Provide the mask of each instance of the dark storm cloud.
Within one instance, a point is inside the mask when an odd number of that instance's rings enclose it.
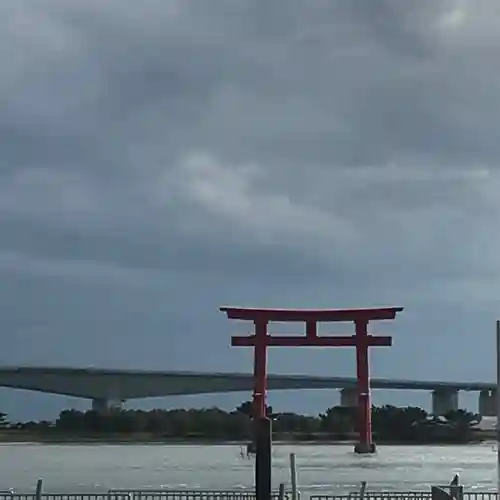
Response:
[[[229,226],[245,243],[284,239],[285,246],[328,246],[337,263],[347,244],[366,245],[372,229],[385,233],[385,210],[403,246],[410,239],[401,223],[407,213],[414,219],[427,198],[444,201],[449,191],[455,207],[464,192],[480,197],[479,181],[468,174],[478,166],[492,172],[499,151],[495,128],[489,126],[498,110],[491,83],[497,74],[488,59],[494,39],[467,2],[422,3],[409,7],[393,1],[307,4],[301,3],[221,2],[208,7],[200,2],[127,4],[66,3],[53,1],[35,6],[27,2],[4,4],[3,50],[7,60],[2,90],[3,211],[51,226],[59,222],[70,228],[99,235],[119,233],[119,238],[143,238],[158,247],[168,239],[177,241],[185,236],[203,241],[210,238],[227,243]],[[430,180],[398,179],[372,186],[361,176],[350,178],[349,166],[377,169],[392,164],[413,172],[430,165]],[[431,170],[465,168],[463,179],[434,179]],[[146,266],[147,253],[135,252],[137,266]],[[467,46],[463,41],[473,32],[479,39]],[[85,241],[80,241],[76,253],[85,251]],[[483,195],[473,208],[485,203]]]
[[[12,64],[16,78],[9,77],[3,138],[14,146],[24,124],[26,140],[34,143],[20,149],[42,162],[50,155],[63,155],[68,147],[86,151],[81,161],[89,168],[123,170],[130,162],[137,168],[149,156],[143,169],[148,170],[194,148],[207,149],[236,161],[254,161],[256,148],[263,159],[297,167],[309,164],[371,165],[415,156],[436,162],[491,161],[498,151],[496,132],[484,126],[481,134],[476,133],[478,111],[492,117],[499,110],[491,83],[497,72],[486,43],[469,48],[459,44],[461,26],[447,26],[445,18],[461,7],[457,2],[427,3],[407,7],[397,2],[357,3],[292,4],[249,2],[235,4],[221,2],[208,8],[198,1],[164,6],[151,1],[138,8],[129,2],[116,8],[94,4],[45,2],[46,8],[11,3],[4,18],[16,20],[3,47],[23,63]],[[63,164],[80,163],[76,156]],[[35,25],[35,34],[25,33]],[[59,136],[59,145],[50,141]],[[88,150],[96,155],[92,162]],[[485,59],[475,57],[481,51]]]
[[[3,360],[111,365],[235,369],[248,359],[241,353],[226,360],[229,328],[215,311],[222,302],[283,306],[371,305],[402,302],[411,310],[400,328],[430,337],[433,319],[441,330],[457,331],[461,349],[483,351],[467,337],[474,321],[494,315],[500,270],[497,238],[500,141],[498,130],[500,74],[497,62],[500,9],[494,1],[422,1],[412,4],[391,0],[347,2],[235,0],[110,1],[7,0],[0,4],[0,254]],[[397,376],[405,353],[414,353],[419,342],[405,339],[384,359]],[[296,358],[289,354],[277,358],[277,372]],[[470,364],[470,377],[483,376],[483,364]],[[442,321],[443,315],[457,314],[457,325]],[[428,356],[440,369],[438,348]],[[339,357],[339,375],[348,364]],[[193,343],[202,347],[194,354],[188,352]]]

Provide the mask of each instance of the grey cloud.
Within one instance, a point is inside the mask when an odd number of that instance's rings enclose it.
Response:
[[[403,302],[441,326],[443,314],[457,314],[462,345],[473,349],[466,335],[474,319],[493,316],[497,304],[488,297],[498,294],[498,238],[495,231],[499,214],[498,68],[495,63],[500,42],[498,27],[499,6],[491,0],[404,3],[393,0],[345,2],[285,2],[256,0],[107,2],[46,0],[42,3],[8,0],[0,4],[0,256],[2,328],[14,357],[20,360],[28,338],[34,339],[31,360],[134,365],[134,350],[145,358],[154,345],[154,365],[162,365],[161,347],[173,346],[167,363],[234,366],[247,357],[225,362],[228,327],[216,314],[217,304],[233,301],[255,305],[374,305],[379,302]],[[205,354],[211,343],[196,331],[217,331],[213,362],[186,354],[194,341]],[[415,341],[402,340],[399,353],[415,350]],[[414,316],[403,326],[413,333],[421,328]],[[74,346],[60,344],[70,329]],[[127,332],[122,347],[115,348],[121,332]],[[106,346],[98,352],[92,345],[101,340]],[[291,365],[282,357],[277,367]],[[406,368],[393,360],[395,371]],[[13,308],[24,303],[23,314]],[[169,334],[158,335],[169,324]]]
[[[15,112],[24,111],[26,121],[34,128],[41,118],[46,130],[51,121],[62,143],[50,149],[64,150],[65,137],[75,125],[80,140],[85,140],[83,149],[95,149],[97,168],[122,168],[131,160],[109,156],[109,145],[116,141],[127,153],[136,149],[154,155],[158,142],[166,146],[153,161],[170,160],[172,152],[188,149],[193,144],[252,160],[256,148],[266,161],[322,163],[329,157],[342,164],[378,163],[426,153],[428,157],[472,154],[477,158],[493,149],[488,156],[496,152],[496,135],[482,134],[471,140],[471,109],[481,105],[484,112],[494,112],[493,94],[476,97],[464,112],[451,118],[438,110],[448,107],[450,112],[479,85],[484,95],[491,85],[473,80],[451,48],[437,40],[428,55],[416,59],[401,52],[403,34],[417,32],[418,40],[410,40],[412,48],[428,40],[437,29],[435,19],[453,7],[453,3],[432,7],[429,1],[405,10],[396,2],[381,2],[377,10],[362,1],[354,7],[305,6],[296,3],[285,9],[278,3],[265,4],[242,2],[237,6],[221,3],[219,8],[206,9],[200,2],[186,2],[177,13],[166,12],[155,2],[146,4],[144,12],[129,4],[122,11],[81,4],[71,8],[53,2],[49,19],[64,35],[56,60],[36,73],[33,81],[28,72],[9,98]],[[461,53],[477,69],[495,74],[486,61],[474,57],[480,46]],[[54,50],[53,43],[37,44],[34,61],[44,61]],[[364,147],[353,147],[350,140],[354,135]],[[29,100],[34,91],[44,106]]]

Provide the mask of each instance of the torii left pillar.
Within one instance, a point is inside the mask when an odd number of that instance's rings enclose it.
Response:
[[[357,383],[358,399],[358,422],[359,440],[355,447],[356,453],[374,453],[375,447],[372,441],[370,387],[368,348],[372,346],[390,346],[393,338],[385,336],[375,336],[368,333],[368,325],[371,320],[393,320],[403,307],[327,310],[263,309],[233,307],[222,307],[221,311],[226,313],[229,319],[253,321],[255,328],[254,335],[232,337],[232,346],[254,346],[254,389],[253,396],[255,420],[264,422],[266,415],[265,408],[267,352],[267,346],[300,347],[342,347],[351,346],[356,348]],[[354,335],[332,336],[318,336],[317,327],[318,322],[353,322],[355,327]],[[268,323],[273,322],[305,322],[305,336],[268,335]],[[256,471],[260,462],[257,447]]]

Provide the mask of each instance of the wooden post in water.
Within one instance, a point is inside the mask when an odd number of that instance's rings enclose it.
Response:
[[[367,485],[367,483],[366,481],[362,481],[361,484],[359,498],[361,500],[365,499],[364,498]]]
[[[297,487],[297,473],[296,466],[295,453],[290,453],[290,464],[291,486],[291,500],[298,500]]]
[[[279,485],[279,489],[278,496],[279,500],[285,500],[285,485],[284,483],[280,483]]]
[[[35,495],[35,499],[37,500],[41,500],[42,498],[42,487],[43,483],[42,479],[38,479],[37,482]]]
[[[271,464],[272,434],[271,420],[265,416],[254,421],[255,429],[256,456],[255,459],[255,476],[256,500],[272,500]]]

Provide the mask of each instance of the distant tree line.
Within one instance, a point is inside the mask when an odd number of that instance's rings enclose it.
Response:
[[[36,432],[62,436],[110,436],[123,435],[163,439],[204,440],[247,440],[252,436],[251,402],[244,402],[238,408],[228,412],[217,408],[195,409],[154,410],[150,411],[136,410],[113,410],[104,414],[92,411],[63,410],[55,422],[29,422],[12,424],[8,422],[5,414],[0,414],[0,427],[11,430]],[[377,441],[402,442],[468,442],[474,437],[473,424],[480,422],[480,417],[464,410],[454,411],[443,417],[433,417],[419,407],[396,407],[386,405],[372,408],[372,428]],[[268,413],[273,421],[273,439],[306,440],[348,440],[356,438],[357,428],[356,408],[335,406],[316,416],[307,416],[289,412],[275,413],[269,406]]]

